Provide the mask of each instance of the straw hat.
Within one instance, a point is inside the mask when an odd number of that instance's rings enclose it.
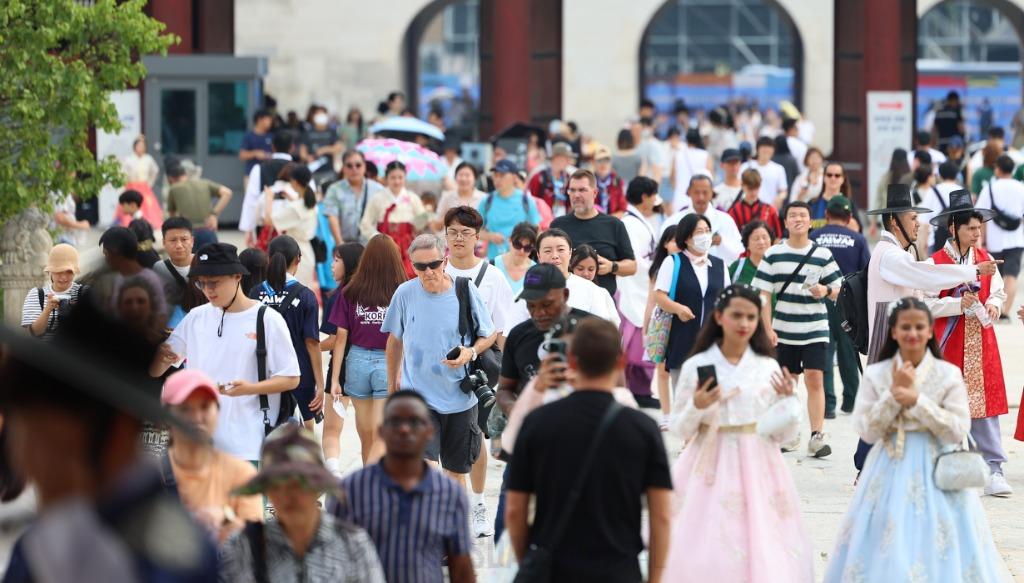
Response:
[[[80,272],[79,263],[79,255],[77,251],[73,246],[61,243],[53,246],[49,254],[47,263],[44,271],[48,273],[58,273],[70,270],[76,275]]]

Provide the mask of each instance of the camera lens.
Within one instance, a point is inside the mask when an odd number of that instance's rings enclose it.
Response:
[[[478,399],[478,407],[482,409],[490,408],[495,403],[496,399],[495,394],[491,388],[485,385],[483,385],[476,389],[475,393]]]

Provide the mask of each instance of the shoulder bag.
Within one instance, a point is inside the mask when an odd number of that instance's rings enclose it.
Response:
[[[672,314],[655,305],[649,321],[645,336],[645,349],[650,360],[655,363],[664,362],[672,319]],[[675,254],[671,256],[673,263],[673,276],[668,298],[675,301],[679,273],[682,259],[679,254]]]
[[[519,567],[513,583],[548,583],[552,581],[553,552],[557,547],[564,535],[570,518],[581,496],[583,487],[589,479],[589,475],[601,441],[622,409],[621,405],[613,399],[606,410],[589,445],[588,449],[578,470],[577,476],[566,501],[553,525],[549,540],[531,544]]]
[[[994,190],[991,179],[987,184],[989,190],[991,206],[995,214],[992,221],[1000,228],[1007,231],[1016,231],[1020,226],[1022,221],[1022,217],[1014,217],[1003,212],[996,204],[994,196]]]
[[[944,491],[954,491],[972,488],[982,488],[986,485],[990,472],[988,465],[981,454],[976,451],[965,449],[962,443],[957,445],[955,449],[938,454],[935,459],[935,465],[933,471],[933,478],[937,487]],[[967,438],[971,448],[977,449],[973,438],[968,431]]]
[[[794,270],[790,273],[777,295],[781,297],[782,295],[793,281],[802,268],[818,246],[816,242],[812,244],[811,248],[803,257]]]

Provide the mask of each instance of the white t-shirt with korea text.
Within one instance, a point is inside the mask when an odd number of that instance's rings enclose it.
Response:
[[[223,314],[220,308],[207,304],[192,309],[176,327],[167,341],[173,351],[186,359],[185,367],[202,371],[217,383],[226,383],[236,380],[258,382],[256,354],[256,321],[260,304],[256,303],[250,308],[241,312]],[[214,446],[243,460],[258,460],[264,433],[263,414],[259,407],[259,397],[255,395],[233,397],[221,395],[218,426],[214,436]],[[299,365],[286,322],[276,310],[269,308],[263,313],[267,353],[267,378],[278,376],[300,376]],[[280,405],[280,394],[268,395],[271,422],[275,424]],[[224,314],[222,335],[216,334]]]

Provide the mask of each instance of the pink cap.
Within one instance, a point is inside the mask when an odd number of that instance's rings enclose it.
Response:
[[[204,373],[195,369],[184,369],[169,376],[164,383],[161,394],[161,403],[167,405],[179,405],[185,401],[197,390],[205,391],[215,400],[219,402],[219,394],[216,388],[216,384]]]

